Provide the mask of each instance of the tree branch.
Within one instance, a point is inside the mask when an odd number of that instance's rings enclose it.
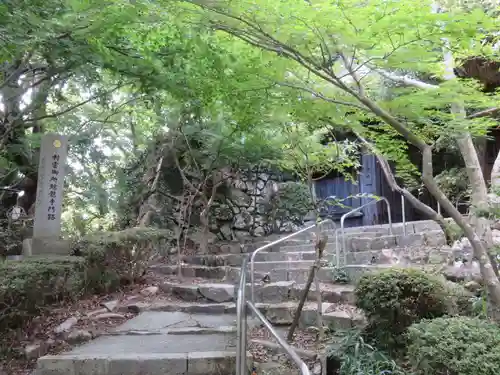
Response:
[[[86,100],[71,106],[59,112],[42,116],[35,118],[26,119],[25,122],[33,122],[49,118],[56,118],[60,116],[70,112],[77,108],[82,106],[102,96],[102,95],[109,94],[113,92],[126,85],[127,84],[121,84],[119,85],[103,94],[104,93],[97,94],[93,96]]]
[[[422,202],[409,191],[398,184],[390,166],[388,162],[376,148],[376,147],[357,132],[353,131],[357,137],[376,157],[383,172],[387,182],[391,189],[397,192],[409,201],[411,205],[422,213],[438,223],[445,234],[446,235],[448,244],[450,245],[451,239],[448,228],[443,216],[427,205]]]
[[[431,84],[406,76],[401,76],[394,73],[383,70],[370,67],[371,70],[377,73],[383,77],[388,79],[394,82],[403,84],[407,86],[415,87],[421,89],[435,89],[439,88],[439,86]]]
[[[342,101],[326,97],[325,95],[319,92],[309,88],[295,85],[284,82],[277,82],[277,85],[292,88],[299,90],[305,91],[309,93],[314,96],[331,103],[334,104],[342,105],[351,107],[359,109],[363,111],[367,111],[367,108],[356,103]]]

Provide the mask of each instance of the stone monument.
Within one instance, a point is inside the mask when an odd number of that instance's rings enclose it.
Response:
[[[69,255],[69,247],[66,241],[62,241],[60,237],[61,229],[61,219],[63,196],[65,169],[68,150],[68,137],[56,134],[45,134],[42,138],[39,163],[37,191],[35,207],[35,214],[33,232],[32,255],[47,254],[54,254]]]

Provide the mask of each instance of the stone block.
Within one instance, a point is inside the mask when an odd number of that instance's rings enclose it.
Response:
[[[305,305],[302,311],[299,322],[299,326],[302,328],[306,328],[312,326],[316,326],[317,322],[317,309],[315,305],[313,304],[308,304],[306,305]]]
[[[220,303],[232,301],[234,300],[235,290],[235,286],[231,284],[200,284],[198,288],[199,293],[205,298],[210,301]]]
[[[192,375],[233,375],[236,371],[236,353],[232,352],[194,352],[192,353],[188,353],[187,362],[187,374]]]
[[[302,252],[302,260],[315,260],[316,258],[316,253],[313,251],[304,251],[306,252]]]
[[[330,326],[335,330],[346,330],[352,328],[354,325],[353,318],[350,314],[345,311],[331,311],[333,312],[324,313],[323,318],[324,322]]]
[[[37,375],[76,375],[74,370],[73,359],[72,357],[65,358],[61,356],[49,355],[50,356],[45,356],[38,359],[36,368],[35,373]]]
[[[25,256],[31,256],[33,255],[32,246],[32,242],[33,242],[31,238],[27,238],[22,241],[22,255]]]
[[[306,268],[304,269],[295,269],[287,271],[287,281],[292,281],[298,283],[306,283],[310,270],[310,268]]]
[[[426,232],[424,235],[427,246],[431,246],[435,247],[442,246],[446,245],[446,240],[443,232],[441,231],[434,230],[432,231]]]
[[[32,255],[70,255],[71,251],[71,241],[67,240],[60,239],[55,237],[36,237],[32,239],[32,248],[31,246]]]
[[[74,375],[96,375],[109,374],[109,362],[107,358],[94,358],[91,360],[78,360],[73,362],[74,370]],[[131,369],[129,367],[129,374],[131,373],[130,371]]]
[[[294,315],[296,306],[295,304],[284,304],[282,305],[270,305],[266,307],[259,308],[264,314],[269,321],[274,325],[286,325],[290,324],[293,320]]]
[[[287,269],[275,269],[270,272],[269,275],[272,282],[283,281],[288,281],[288,273]]]
[[[272,283],[258,287],[256,291],[256,297],[258,301],[269,302],[284,302],[289,300],[291,295],[291,291],[295,284],[294,282],[287,281],[278,282]]]
[[[347,273],[348,277],[352,284],[355,284],[365,273],[374,272],[380,271],[394,266],[390,265],[348,265],[342,268]]]
[[[420,221],[414,222],[415,233],[425,233],[431,231],[440,231],[440,227],[439,226],[436,222],[428,220],[424,220],[426,221]]]
[[[167,293],[172,293],[180,298],[185,301],[196,301],[200,299],[200,294],[197,285],[185,284],[177,284],[169,282],[164,283],[160,284],[160,290]]]
[[[152,374],[145,371],[146,369],[151,370],[152,360],[147,361],[141,358],[132,355],[125,358],[115,358],[111,360],[108,366],[108,370],[107,375],[136,374]],[[180,360],[184,360],[184,367],[186,367],[187,359],[187,355]],[[162,373],[166,373],[164,370]]]
[[[356,237],[354,238],[350,238],[348,242],[347,240],[346,242],[351,244],[349,245],[351,246],[347,245],[346,248],[351,250],[352,251],[367,251],[371,249],[371,247],[372,239],[367,237]]]
[[[395,247],[396,245],[396,236],[394,235],[386,235],[388,236],[384,236],[376,238],[375,238],[371,241],[370,248],[372,250],[380,250]]]
[[[366,264],[370,264],[373,258],[377,259],[380,254],[380,251],[361,251],[359,252],[349,252],[347,255],[347,264],[351,265]]]
[[[396,238],[396,242],[397,246],[402,247],[409,247],[424,246],[425,244],[425,237],[423,233],[419,233],[415,234],[409,234],[405,236],[401,235],[397,236]]]
[[[183,375],[188,373],[188,366],[187,353],[170,353],[166,354],[162,353],[155,354],[128,355],[112,356],[109,360],[107,375],[154,375],[158,374],[171,375]]]

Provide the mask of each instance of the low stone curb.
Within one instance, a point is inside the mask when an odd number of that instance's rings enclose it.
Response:
[[[35,375],[160,375],[178,375],[182,374],[195,375],[234,375],[236,368],[236,352],[193,352],[191,353],[163,353],[130,355],[132,354],[94,355],[77,355],[67,354],[41,357],[38,361]],[[247,363],[251,365],[251,355],[247,352]]]

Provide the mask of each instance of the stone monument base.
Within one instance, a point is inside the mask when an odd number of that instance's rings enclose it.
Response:
[[[31,245],[31,251],[28,250],[29,246],[26,246],[23,250],[23,255],[27,256],[46,255],[70,255],[71,250],[70,241],[54,237],[40,237],[38,238],[33,238]],[[26,250],[26,252],[30,252],[30,254],[25,253],[24,250]]]

